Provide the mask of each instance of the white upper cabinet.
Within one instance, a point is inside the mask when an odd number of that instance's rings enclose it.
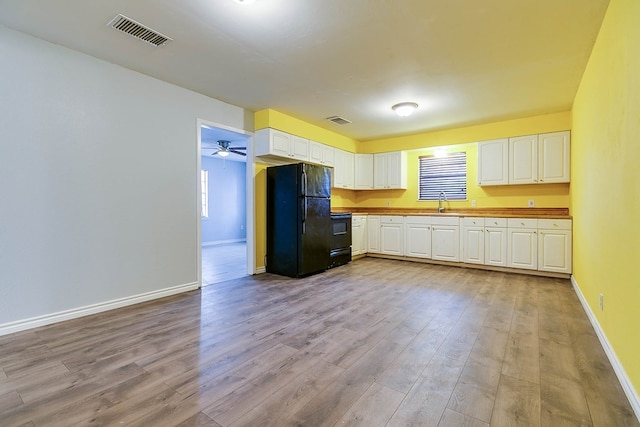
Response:
[[[334,175],[333,187],[337,188],[354,189],[354,160],[355,158],[354,153],[349,152],[335,148]]]
[[[378,153],[374,154],[374,189],[407,189],[407,184],[406,167],[407,161],[405,152],[397,151],[399,152]]]
[[[256,131],[255,136],[255,156],[273,156],[283,158],[287,158],[291,160],[306,161],[310,161],[309,152],[309,140],[274,129],[267,128]]]
[[[570,131],[565,131],[508,138],[478,143],[478,185],[484,186],[495,185],[506,185],[558,183],[570,183]]]
[[[508,138],[478,143],[478,185],[484,186],[495,185],[505,185],[509,183],[508,166],[509,168],[509,143]]]
[[[369,190],[374,188],[374,173],[373,154],[355,154],[355,162],[354,166],[355,180],[355,184],[354,188],[362,190],[362,189]]]
[[[309,160],[310,162],[330,167],[334,167],[334,159],[335,151],[334,147],[327,145],[314,141],[309,141]]]
[[[509,184],[529,184],[538,182],[538,135],[531,135],[512,138],[509,138]]]
[[[561,132],[557,132],[544,134],[540,134],[538,142],[539,148],[538,167],[540,183],[566,183],[570,182],[570,135],[568,130]]]

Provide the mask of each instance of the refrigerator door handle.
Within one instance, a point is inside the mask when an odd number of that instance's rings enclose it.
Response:
[[[302,223],[302,234],[305,234],[306,230],[306,221],[308,210],[308,198],[306,197],[304,197],[304,205]]]
[[[305,198],[307,195],[307,186],[308,184],[307,179],[307,175],[303,165],[301,176],[302,186],[302,194]]]

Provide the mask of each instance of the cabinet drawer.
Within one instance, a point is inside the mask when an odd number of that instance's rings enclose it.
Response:
[[[483,227],[485,224],[485,218],[479,217],[464,217],[466,218],[462,218],[462,225],[468,227],[479,226]]]
[[[486,218],[485,219],[485,226],[488,227],[495,227],[506,228],[507,226],[507,218],[498,218],[488,217]]]
[[[354,215],[356,216],[352,216],[352,225],[355,226],[359,226],[363,224],[366,220],[366,216],[362,215]]]
[[[431,224],[431,217],[427,216],[406,216],[405,219],[405,223],[408,224],[420,224],[427,225]]]
[[[538,228],[548,230],[571,230],[572,226],[572,220],[564,219],[538,219]]]
[[[440,225],[459,226],[460,222],[460,218],[458,217],[452,217],[440,216],[438,217],[430,217],[431,219],[431,223],[434,225]]]
[[[508,228],[534,229],[538,228],[538,219],[522,218],[508,218]]]
[[[380,216],[380,220],[381,224],[401,224],[405,221],[403,221],[404,216]]]

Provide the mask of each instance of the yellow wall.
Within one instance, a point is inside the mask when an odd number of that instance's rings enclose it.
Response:
[[[640,235],[640,110],[640,0],[612,0],[575,99],[573,110],[571,207],[574,217],[574,277],[638,394],[640,390],[640,278],[638,270]],[[604,311],[599,310],[599,293],[604,294]]]

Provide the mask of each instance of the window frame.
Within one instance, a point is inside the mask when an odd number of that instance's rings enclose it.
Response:
[[[418,155],[417,193],[418,191],[417,200],[429,202],[438,201],[440,192],[444,192],[448,201],[468,201],[468,165],[467,161],[468,157],[466,151],[458,151],[442,155]],[[450,166],[460,168],[460,170],[455,169],[439,175],[434,175],[432,179],[440,180],[448,178],[453,180],[437,185],[433,183],[422,183],[430,178],[423,175],[427,168],[435,169],[447,166],[447,160]],[[430,159],[434,164],[423,166],[423,159]],[[435,164],[435,160],[442,159],[441,164]],[[438,188],[430,190],[428,188],[434,186]]]

